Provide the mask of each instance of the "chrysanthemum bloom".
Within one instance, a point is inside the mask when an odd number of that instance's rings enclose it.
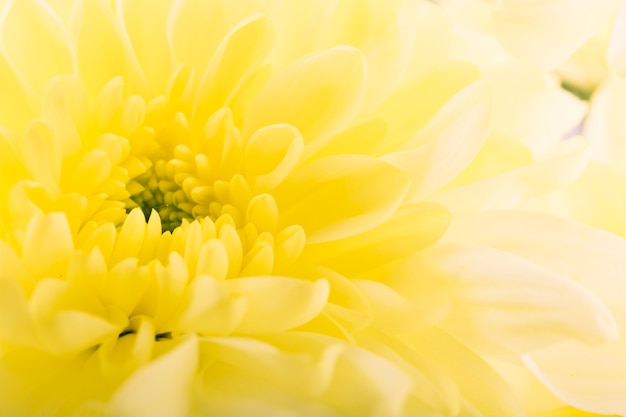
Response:
[[[473,64],[453,60],[460,45],[433,4],[415,1],[379,2],[191,1],[55,1],[18,0],[6,2],[1,16],[0,129],[0,260],[0,411],[10,416],[90,416],[287,415],[332,416],[521,415],[521,408],[503,381],[470,348],[520,353],[566,338],[597,344],[616,333],[610,312],[580,285],[497,250],[458,245],[420,252],[438,240],[449,225],[450,213],[442,204],[425,201],[463,171],[481,149],[490,127],[490,96]],[[502,177],[496,181],[432,197],[451,204],[476,190],[502,190]],[[532,178],[558,182],[562,169],[539,167]],[[529,176],[523,173],[504,181],[522,189]]]

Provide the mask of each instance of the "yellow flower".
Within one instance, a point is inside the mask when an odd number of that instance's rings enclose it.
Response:
[[[476,352],[523,354],[569,338],[592,344],[614,337],[615,325],[608,309],[581,285],[504,250],[452,239],[426,250],[441,238],[450,223],[450,212],[472,212],[477,206],[504,207],[502,191],[527,195],[567,180],[580,168],[578,153],[536,164],[516,153],[503,167],[491,166],[506,144],[534,143],[537,133],[525,128],[524,116],[533,120],[534,93],[554,92],[554,87],[525,66],[516,74],[534,89],[516,113],[502,95],[492,94],[486,85],[508,85],[502,75],[510,67],[482,68],[461,59],[463,46],[436,5],[419,1],[280,1],[118,0],[68,1],[14,0],[5,3],[1,18],[0,95],[0,245],[0,411],[9,416],[68,416],[308,415],[313,416],[520,415],[522,409],[507,386]],[[498,104],[491,131],[492,101]]]

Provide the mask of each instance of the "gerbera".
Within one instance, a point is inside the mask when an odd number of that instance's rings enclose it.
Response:
[[[24,1],[7,2],[2,12],[0,70],[4,94],[0,97],[1,234],[0,371],[2,411],[10,415],[154,416],[221,415],[519,415],[521,409],[503,381],[470,348],[521,353],[568,337],[595,344],[615,335],[613,318],[602,303],[578,284],[500,252],[462,246],[419,252],[439,239],[450,223],[448,208],[426,200],[466,168],[481,149],[490,129],[491,97],[476,66],[460,60],[459,43],[436,7],[427,2],[321,2],[121,1]],[[443,191],[432,198],[443,202],[459,200],[468,188],[453,194]],[[499,300],[513,289],[537,296],[526,301],[515,295]],[[478,390],[472,378],[477,374],[484,383]],[[538,173],[561,173],[540,167]],[[480,190],[502,189],[499,183]],[[499,270],[512,259],[511,270]]]

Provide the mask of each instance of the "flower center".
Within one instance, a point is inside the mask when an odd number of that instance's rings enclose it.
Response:
[[[193,220],[192,208],[194,204],[190,202],[187,196],[181,188],[168,173],[168,163],[163,159],[158,159],[151,168],[135,179],[133,185],[129,187],[131,194],[130,201],[127,202],[127,210],[137,207],[141,208],[147,221],[150,216],[153,209],[158,213],[161,220],[162,230],[171,232],[181,224],[183,219]]]

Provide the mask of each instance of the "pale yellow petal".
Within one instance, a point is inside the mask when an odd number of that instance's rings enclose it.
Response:
[[[516,207],[531,197],[556,189],[572,182],[582,174],[589,158],[588,143],[583,137],[578,136],[561,143],[559,153],[548,159],[507,171],[499,175],[488,177],[462,186],[446,188],[432,195],[429,199],[450,207],[453,212],[471,211],[483,209],[492,210],[498,210]],[[514,157],[517,161],[512,161],[516,164],[522,163],[530,156],[522,154]]]
[[[187,417],[191,409],[191,386],[197,371],[198,353],[197,339],[191,335],[181,340],[166,353],[141,368],[130,377],[114,394],[109,404],[106,415],[112,417],[151,417],[155,416],[170,417]]]
[[[365,79],[365,66],[361,52],[355,48],[345,47],[338,47],[309,55],[293,62],[273,76],[256,98],[247,113],[243,128],[243,135],[249,138],[258,128],[279,123],[286,123],[294,126],[301,132],[304,142],[308,144],[326,139],[347,125],[356,114],[361,103]]]
[[[178,0],[170,12],[167,24],[167,36],[176,62],[190,64],[195,67],[196,72],[202,74],[220,40],[221,33],[215,29],[220,27],[220,21],[224,16],[223,0]],[[202,39],[201,43],[197,39]]]
[[[70,76],[56,76],[48,84],[42,95],[41,102],[41,111],[42,117],[50,121],[58,136],[61,142],[61,149],[64,156],[74,155],[82,146],[80,134],[85,132],[87,123],[87,101],[84,87],[78,77]]]
[[[223,335],[231,333],[241,321],[247,309],[247,301],[242,298],[230,298],[227,289],[216,279],[206,276],[197,276],[190,284],[185,295],[185,306],[176,325],[183,331],[194,331],[204,335]]]
[[[403,199],[408,186],[408,181],[403,171],[376,158],[354,155],[337,155],[317,160],[295,171],[274,193],[281,215],[281,221],[286,225],[297,223],[304,228],[308,243],[319,243],[344,238],[373,228],[392,215]]]
[[[162,0],[158,1],[144,0],[140,1],[132,0],[117,0],[116,8],[126,32],[132,45],[133,51],[150,85],[152,95],[159,95],[164,93],[170,74],[173,69],[173,63],[166,35],[166,22],[171,8],[175,0]]]
[[[58,277],[63,276],[71,255],[74,249],[72,236],[67,219],[63,213],[53,213],[48,215],[38,215],[31,221],[24,237],[24,242],[22,246],[22,258],[29,271],[39,277]]]
[[[248,310],[237,328],[237,332],[246,333],[258,333],[274,331],[284,331],[306,323],[320,313],[327,301],[330,289],[327,281],[323,280],[312,282],[298,279],[279,277],[255,277],[226,280],[224,284],[231,296],[244,297],[247,301]],[[272,303],[266,303],[269,298],[274,299]]]
[[[245,155],[246,172],[252,180],[252,185],[260,190],[271,189],[280,184],[298,164],[303,151],[303,140],[299,131],[290,125],[274,125],[262,128],[256,131],[246,144]]]
[[[440,65],[420,76],[409,85],[396,90],[377,110],[375,114],[383,118],[387,124],[388,130],[384,145],[379,151],[386,153],[396,151],[415,136],[443,107],[449,101],[465,87],[478,79],[479,75],[478,69],[473,65],[463,62],[453,62]]]
[[[498,416],[521,417],[525,415],[521,405],[506,383],[481,357],[461,343],[441,330],[434,329],[423,334],[407,336],[403,338],[412,347],[418,352],[433,362],[433,364],[453,378],[464,398],[472,404],[478,411],[478,415],[491,416]]]
[[[559,65],[571,54],[585,43],[598,30],[607,22],[617,2],[613,0],[600,0],[592,2],[585,0],[547,0],[530,2],[523,0],[505,0],[500,2],[494,13],[494,24],[500,41],[513,53],[522,59],[543,69],[552,69]]]
[[[451,226],[449,238],[457,241],[471,239],[479,243],[504,249],[568,276],[591,289],[604,300],[617,319],[621,332],[625,327],[626,310],[623,303],[624,282],[623,278],[626,262],[623,255],[626,250],[626,242],[621,238],[607,232],[540,213],[518,212],[502,212],[500,213],[482,214],[459,218]],[[526,362],[532,371],[560,398],[581,409],[603,414],[623,414],[626,406],[623,395],[626,370],[624,355],[626,339],[621,335],[619,339],[591,348],[576,342],[564,342],[532,353]]]
[[[245,82],[247,77],[252,76],[268,54],[273,43],[274,33],[270,21],[264,15],[254,15],[240,23],[227,34],[217,48],[210,61],[199,85],[194,108],[194,118],[197,123],[204,123],[208,116],[221,107],[228,106]]]
[[[385,155],[383,159],[404,169],[409,175],[411,179],[411,186],[406,198],[410,201],[414,202],[422,199],[445,185],[466,168],[480,150],[489,132],[491,119],[491,101],[486,87],[478,82],[467,87],[446,104],[420,133],[406,145],[411,146],[413,142],[423,145],[404,151],[399,151]]]
[[[123,76],[126,88],[132,93],[143,93],[148,90],[147,83],[135,56],[127,36],[114,15],[109,1],[105,0],[82,1],[82,19],[77,44],[77,56],[80,75],[91,94],[96,95],[104,85],[116,76]]]
[[[623,394],[626,387],[626,368],[624,364],[624,352],[625,344],[623,340],[621,343],[610,346],[601,346],[594,349],[575,343],[564,343],[524,356],[524,363],[533,374],[558,397],[563,401],[581,410],[604,415],[622,415],[626,413],[626,401]]]
[[[485,247],[457,244],[449,244],[431,248],[423,253],[423,263],[430,271],[449,280],[454,300],[451,313],[441,325],[449,332],[471,346],[485,352],[513,352],[524,353],[534,349],[544,347],[562,340],[574,339],[587,344],[596,345],[617,337],[618,329],[614,317],[598,296],[570,278],[551,271],[523,258],[507,252]]]
[[[609,45],[608,44],[607,56],[607,60],[610,68],[614,71],[621,77],[626,77],[626,3],[623,3],[620,7],[615,17]]]
[[[24,80],[38,92],[42,91],[47,81],[55,75],[62,74],[71,74],[75,72],[75,66],[73,50],[68,36],[62,24],[54,12],[44,1],[32,0],[12,1],[7,14],[3,16],[3,20],[1,26],[2,40],[8,57]]]
[[[345,274],[356,274],[370,270],[388,262],[417,252],[436,242],[444,233],[450,220],[450,213],[445,207],[430,203],[419,203],[402,207],[390,218],[378,226],[368,231],[342,239],[318,244],[308,244],[305,251],[304,257],[323,264]]]

